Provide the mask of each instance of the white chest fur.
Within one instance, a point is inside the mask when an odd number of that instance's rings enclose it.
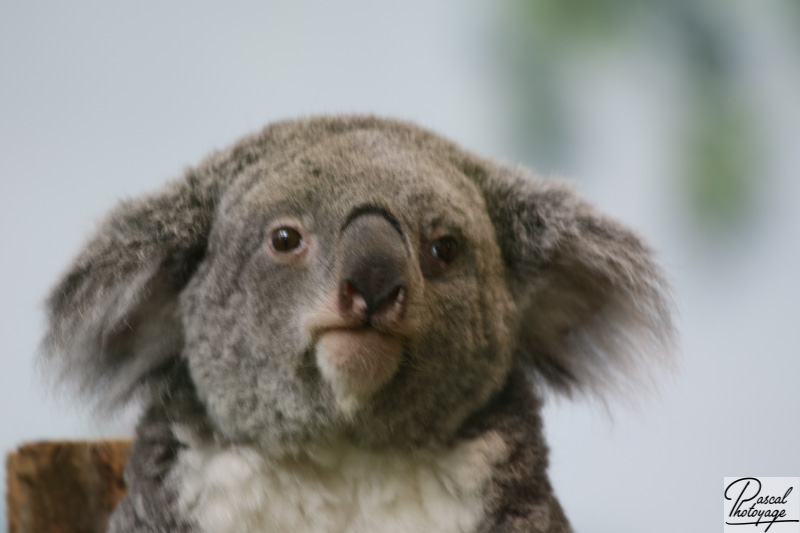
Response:
[[[503,456],[505,447],[499,435],[489,434],[445,451],[410,454],[394,452],[368,452],[344,445],[321,451],[316,449],[300,458],[271,459],[252,447],[238,446],[193,446],[182,452],[175,472],[180,492],[180,505],[195,519],[202,530],[210,533],[247,532],[333,533],[342,532],[385,533],[418,532],[470,532],[475,530],[484,515],[483,489],[491,474],[492,465]]]

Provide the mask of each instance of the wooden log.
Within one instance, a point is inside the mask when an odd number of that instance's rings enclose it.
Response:
[[[7,456],[7,510],[9,533],[100,533],[105,530],[110,513],[127,491],[123,478],[123,471],[130,447],[130,441],[109,440],[93,442],[43,442],[24,445]]]

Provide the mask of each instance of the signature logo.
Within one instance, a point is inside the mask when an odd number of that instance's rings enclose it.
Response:
[[[800,478],[782,477],[741,477],[739,478],[725,478],[724,485],[725,533],[737,532],[744,533],[757,530],[766,532],[771,530],[775,533],[800,533]]]

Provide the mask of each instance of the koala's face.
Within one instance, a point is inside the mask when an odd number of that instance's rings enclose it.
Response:
[[[430,132],[403,122],[359,116],[316,118],[275,124],[215,155],[156,193],[124,202],[111,212],[48,299],[49,327],[41,348],[61,374],[111,408],[138,395],[168,409],[174,406],[162,395],[188,391],[183,372],[185,364],[212,423],[223,438],[264,444],[275,451],[344,437],[364,446],[416,446],[447,441],[505,384],[513,366],[519,365],[539,383],[562,391],[601,390],[650,365],[649,355],[669,354],[674,333],[667,287],[650,251],[633,232],[589,206],[564,182],[537,179],[525,171],[478,158]]]
[[[332,136],[324,143],[251,166],[229,186],[217,209],[204,260],[181,296],[181,315],[185,336],[185,354],[199,394],[217,427],[231,438],[283,445],[344,436],[369,445],[412,445],[448,437],[502,385],[512,363],[512,333],[515,311],[495,230],[479,188],[446,159],[399,136],[375,130],[356,130]]]

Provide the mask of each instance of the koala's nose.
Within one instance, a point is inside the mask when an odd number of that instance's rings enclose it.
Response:
[[[405,308],[407,285],[408,253],[402,236],[396,225],[383,216],[376,214],[364,214],[350,221],[345,227],[341,242],[341,267],[339,281],[339,302],[340,312],[345,316],[359,321],[367,325],[395,325],[402,320]]]

